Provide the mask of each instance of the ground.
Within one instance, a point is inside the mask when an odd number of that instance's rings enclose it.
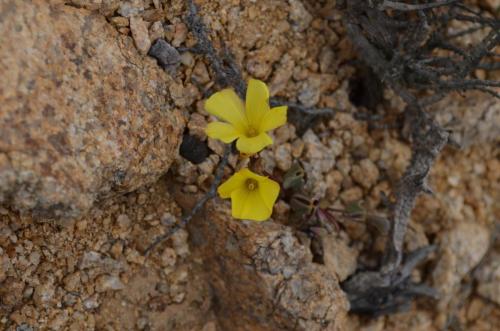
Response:
[[[178,62],[165,74],[159,66],[155,79],[168,79],[167,111],[180,111],[186,126],[185,132],[208,146],[209,155],[198,165],[165,148],[173,164],[162,173],[154,161],[154,181],[140,169],[133,185],[115,194],[89,194],[96,202],[74,219],[47,220],[17,210],[7,203],[0,210],[0,330],[281,330],[495,330],[500,328],[500,276],[498,230],[500,191],[499,134],[484,134],[484,130],[498,132],[500,111],[498,101],[478,93],[453,94],[447,103],[455,117],[468,118],[457,131],[467,138],[462,149],[445,148],[431,171],[429,182],[435,194],[420,196],[411,217],[410,228],[404,244],[407,251],[435,243],[438,250],[411,276],[436,288],[440,294],[439,300],[417,300],[408,312],[374,318],[349,314],[347,299],[338,284],[354,273],[357,267],[375,267],[382,252],[386,233],[375,230],[368,217],[362,223],[343,220],[339,231],[318,230],[314,238],[299,225],[290,223],[291,206],[283,195],[276,205],[272,220],[263,224],[233,220],[229,215],[229,202],[216,198],[187,226],[145,255],[146,248],[159,236],[179,221],[184,210],[191,208],[208,188],[223,152],[223,144],[206,137],[203,128],[212,119],[203,108],[203,99],[215,89],[207,60],[201,55],[185,50],[197,43],[184,22],[186,8],[181,0],[83,1],[51,1],[50,6],[64,6],[63,12],[101,20],[113,38],[128,41],[124,48],[134,53],[132,66],[148,68],[155,63],[146,53],[158,37],[181,50]],[[305,192],[338,209],[359,201],[372,213],[386,214],[381,192],[390,197],[411,157],[411,143],[394,120],[403,109],[402,102],[381,84],[363,83],[373,79],[351,47],[333,0],[307,1],[197,0],[198,7],[216,48],[226,44],[246,78],[254,77],[267,82],[273,96],[312,107],[328,107],[342,110],[303,130],[289,123],[273,132],[274,145],[260,154],[257,168],[278,179],[299,159],[307,176]],[[372,123],[355,119],[361,114],[388,114],[383,122]],[[225,179],[242,160],[233,154],[225,171]],[[468,115],[472,104],[489,115],[478,118]],[[478,1],[483,7],[494,8],[495,1]],[[106,187],[100,178],[95,187]],[[440,116],[441,108],[432,111]]]

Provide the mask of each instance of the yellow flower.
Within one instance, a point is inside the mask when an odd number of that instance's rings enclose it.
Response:
[[[266,220],[271,216],[274,204],[278,196],[280,189],[279,184],[272,180],[254,173],[248,169],[244,168],[236,173],[229,179],[219,186],[218,191],[219,195],[224,199],[231,198],[232,208],[232,217],[239,219],[245,219],[257,221],[262,221]]]
[[[205,107],[207,111],[225,122],[215,122],[209,123],[206,129],[207,135],[212,138],[221,140],[225,143],[230,143],[237,139],[236,147],[240,152],[250,155],[258,152],[273,142],[271,138],[266,132],[274,129],[286,123],[287,106],[282,106],[270,108],[269,103],[269,92],[265,83],[259,80],[250,79],[247,90],[245,106],[233,89],[225,89],[212,95],[205,103]]]

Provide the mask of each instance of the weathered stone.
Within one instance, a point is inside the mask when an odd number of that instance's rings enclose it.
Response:
[[[144,11],[144,1],[142,0],[124,0],[126,1],[121,1],[118,11],[118,12],[121,16],[128,17],[138,15]]]
[[[340,282],[346,279],[356,271],[358,252],[353,248],[349,246],[347,242],[339,237],[335,234],[325,234],[321,236],[321,241],[323,248],[323,258],[325,266],[330,272],[330,274],[336,274]]]
[[[489,244],[489,232],[485,227],[479,224],[471,222],[461,222],[454,225],[452,229],[442,234],[439,239],[440,245],[439,259],[433,272],[432,276],[434,287],[440,291],[441,297],[439,307],[441,309],[445,309],[455,293],[459,290],[459,286],[461,281],[481,260],[487,251]]]
[[[9,13],[0,21],[0,69],[2,76],[0,83],[0,103],[2,107],[0,114],[0,203],[19,211],[29,213],[38,218],[72,218],[82,216],[96,200],[131,191],[155,180],[167,171],[176,153],[183,122],[178,111],[171,110],[167,86],[170,78],[150,59],[141,59],[129,37],[119,35],[105,18],[82,9],[36,0],[28,2],[12,2],[2,5],[1,12]]]
[[[78,7],[84,8],[90,10],[97,10],[101,14],[107,16],[112,15],[120,6],[121,0],[69,0],[68,3],[73,6]]]
[[[308,248],[300,244],[289,228],[271,221],[259,223],[248,221],[240,221],[230,218],[228,206],[219,201],[209,203],[206,216],[194,221],[191,228],[191,240],[196,253],[202,256],[217,303],[216,313],[223,330],[343,330],[348,306],[346,298],[340,288],[336,278],[323,266],[312,262],[312,256]]]
[[[141,17],[137,16],[131,16],[130,19],[130,27],[133,38],[136,46],[141,53],[141,54],[146,55],[151,47],[151,41],[149,37],[148,29],[145,21]]]
[[[271,80],[269,85],[270,93],[273,96],[285,89],[291,78],[293,73],[293,69],[295,65],[295,63],[289,55],[285,54],[281,60],[279,65],[277,67]]]
[[[365,188],[369,188],[376,184],[379,176],[379,171],[376,165],[369,159],[363,159],[360,163],[353,166],[351,175],[354,180],[359,184]]]
[[[293,28],[298,31],[304,31],[308,27],[312,20],[312,16],[306,9],[301,1],[297,0],[289,0],[290,8],[290,12],[289,17],[293,24]]]
[[[453,139],[459,143],[464,148],[474,144],[495,141],[500,134],[500,102],[494,97],[479,91],[469,91],[462,97],[457,97],[458,93],[449,95],[439,102],[434,105],[431,109],[436,115],[438,122],[453,132]]]
[[[111,273],[115,273],[124,270],[125,266],[123,262],[115,260],[111,258],[94,251],[88,251],[90,252],[85,252],[80,261],[78,266],[80,270],[89,269],[97,269],[101,272]]]
[[[187,126],[189,129],[190,134],[191,134],[197,137],[202,140],[206,140],[206,135],[205,130],[207,126],[207,122],[204,116],[198,113],[192,113],[189,120],[187,124]]]
[[[39,308],[45,307],[53,303],[53,298],[55,294],[55,286],[51,278],[50,280],[37,286],[36,287],[34,291],[33,300],[36,306]]]
[[[99,292],[103,292],[113,290],[120,290],[124,288],[124,284],[123,284],[118,276],[112,275],[100,275],[96,280],[96,291]]]
[[[484,264],[477,270],[477,274],[475,278],[478,280],[478,284],[477,291],[479,295],[500,305],[500,253],[494,251],[484,262]]]
[[[165,34],[165,32],[161,21],[157,21],[153,23],[149,29],[149,36],[151,41],[155,41],[158,39],[164,38]]]
[[[320,85],[321,87],[321,80],[319,76],[315,76],[311,75],[311,77],[303,82],[301,89],[298,95],[298,98],[302,105],[306,107],[313,107],[319,102],[321,94]]]
[[[274,151],[274,155],[278,168],[284,171],[287,171],[292,165],[292,154],[291,156],[292,149],[291,145],[288,143],[278,145]]]

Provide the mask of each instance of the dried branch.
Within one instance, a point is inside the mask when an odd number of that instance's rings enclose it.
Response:
[[[357,273],[342,284],[342,288],[347,294],[350,304],[350,311],[356,313],[367,314],[375,317],[382,315],[403,311],[408,309],[413,299],[417,296],[423,296],[431,298],[437,298],[437,291],[425,285],[415,283],[411,281],[411,273],[419,263],[426,259],[429,254],[433,252],[436,248],[435,246],[427,246],[410,253],[406,257],[404,263],[392,274],[382,274],[377,271],[366,271]]]
[[[383,1],[367,6],[366,0],[342,1],[346,31],[360,56],[386,84],[394,90],[407,104],[404,114],[411,130],[412,146],[412,158],[396,190],[396,200],[392,212],[392,225],[383,260],[378,271],[360,271],[342,285],[348,294],[353,311],[374,314],[392,313],[409,304],[414,295],[429,295],[433,290],[425,286],[409,283],[401,277],[401,273],[407,274],[416,264],[403,264],[403,242],[415,200],[419,194],[432,192],[426,184],[426,178],[437,156],[449,141],[449,133],[435,122],[423,109],[430,104],[439,100],[451,91],[475,89],[500,97],[494,88],[500,86],[500,82],[469,78],[470,73],[479,68],[491,68],[495,66],[485,66],[483,60],[495,57],[494,48],[500,44],[500,20],[483,17],[480,13],[470,10],[458,1],[439,1],[409,4],[399,1]],[[457,37],[467,35],[485,27],[491,31],[474,46],[466,48],[456,42]],[[471,22],[479,26],[448,35],[448,26],[454,20]],[[436,56],[436,50],[449,50],[449,56]],[[420,92],[426,92],[429,97],[420,97]],[[436,9],[448,5],[448,10]]]
[[[214,179],[209,189],[190,211],[190,212],[183,217],[177,224],[170,228],[168,230],[165,234],[156,238],[153,243],[149,245],[146,249],[144,253],[146,256],[159,244],[163,242],[169,238],[180,229],[185,227],[197,213],[201,209],[204,207],[205,203],[216,196],[216,191],[222,179],[224,173],[224,169],[227,164],[231,149],[231,145],[226,145],[223,156],[218,165],[216,169]]]
[[[207,31],[205,26],[197,14],[198,10],[192,0],[188,0],[188,14],[186,20],[197,41],[195,48],[197,52],[206,56],[216,76],[216,83],[223,87],[232,86],[242,97],[246,88],[240,72],[227,51],[224,56],[225,62],[220,58],[208,37]],[[148,246],[145,251],[146,256],[157,246],[169,238],[180,229],[186,226],[193,217],[204,207],[205,203],[216,196],[216,191],[223,177],[224,169],[227,164],[231,149],[231,145],[226,145],[223,156],[216,168],[214,179],[209,189],[195,205],[176,225],[172,227],[163,235],[155,239],[153,243]]]
[[[215,75],[215,82],[222,87],[234,87],[237,92],[242,98],[245,94],[246,86],[238,67],[234,62],[229,52],[225,51],[222,57],[218,54],[208,36],[207,29],[198,14],[198,9],[192,0],[187,1],[188,13],[186,20],[188,27],[195,37],[197,42],[195,47],[196,52],[205,55]],[[224,60],[226,60],[227,65],[225,65]]]
[[[244,97],[246,89],[246,85],[243,79],[239,68],[228,50],[224,48],[222,54],[219,54],[208,37],[207,29],[198,14],[198,9],[192,0],[187,1],[188,12],[186,19],[188,27],[195,37],[197,42],[195,46],[189,50],[202,55],[206,57],[215,76],[215,83],[221,87],[233,87],[240,96]],[[186,226],[199,210],[203,208],[206,202],[216,196],[216,190],[222,179],[223,171],[227,163],[231,149],[230,145],[227,145],[223,157],[217,166],[214,179],[209,189],[197,203],[192,210],[181,219],[181,221],[171,228],[163,235],[155,239],[153,243],[144,251],[147,256],[155,247],[169,238],[180,229]],[[310,118],[314,119],[320,116],[331,115],[335,115],[335,110],[326,108],[318,109],[305,107],[298,104],[284,102],[279,105],[288,105],[292,108],[304,113]],[[269,102],[273,105],[277,100],[272,100]]]
[[[427,193],[431,192],[426,183],[426,178],[436,158],[448,141],[449,133],[438,125],[426,114],[419,109],[412,109],[408,106],[407,113],[409,117],[410,123],[414,123],[412,129],[412,137],[414,142],[412,148],[412,157],[409,165],[400,181],[399,188],[396,195],[396,201],[393,213],[393,224],[386,254],[386,260],[381,270],[384,274],[391,273],[399,267],[403,253],[403,243],[411,213],[415,200],[419,194],[423,192]]]

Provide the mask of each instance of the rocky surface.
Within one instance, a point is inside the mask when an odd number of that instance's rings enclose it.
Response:
[[[447,305],[452,298],[456,294],[461,281],[474,267],[478,265],[489,249],[490,243],[489,233],[486,228],[476,223],[471,222],[469,223],[458,223],[451,229],[442,233],[439,239],[441,249],[440,256],[432,275],[434,287],[440,291],[440,308],[445,310]]]
[[[286,195],[279,198],[271,221],[258,224],[231,220],[228,202],[215,198],[191,225],[145,255],[147,245],[179,221],[182,210],[189,210],[210,185],[224,145],[205,136],[203,128],[211,119],[203,108],[203,98],[214,91],[213,74],[204,57],[188,50],[196,43],[184,22],[185,0],[163,0],[49,1],[35,1],[0,7],[0,13],[10,13],[0,23],[2,40],[17,38],[15,43],[0,42],[0,66],[12,78],[0,81],[2,109],[0,130],[0,234],[0,330],[223,330],[393,330],[496,330],[500,324],[498,245],[494,230],[500,216],[500,167],[497,134],[498,109],[489,97],[479,94],[450,98],[433,112],[465,139],[462,150],[445,149],[430,173],[429,183],[435,192],[418,198],[405,241],[405,251],[436,243],[438,250],[411,275],[413,279],[436,287],[442,296],[437,301],[417,300],[408,312],[374,318],[347,314],[348,304],[339,284],[359,269],[376,268],[387,236],[380,222],[389,212],[381,196],[390,196],[410,159],[411,148],[403,133],[390,126],[372,129],[364,122],[355,120],[355,113],[369,111],[351,102],[351,77],[361,75],[333,0],[320,1],[306,0],[196,0],[216,48],[223,42],[232,52],[245,77],[253,76],[268,81],[272,95],[295,102],[343,109],[336,116],[318,122],[302,134],[290,123],[273,132],[274,145],[260,154],[255,169],[280,179],[293,162],[300,161],[307,172],[304,194],[320,199],[321,203],[340,209],[362,202],[364,217],[356,221],[338,216],[339,230],[319,224],[289,224],[292,208]],[[185,134],[195,138],[211,154],[196,165],[177,155],[184,118],[187,122]],[[386,89],[377,107],[392,116],[402,111],[402,102]],[[158,61],[146,56],[156,44],[167,50],[167,57]],[[39,222],[48,216],[78,216],[75,222]],[[243,161],[233,154],[224,173],[227,178]],[[67,133],[65,145],[53,145],[47,134]],[[443,111],[449,104],[454,112]],[[496,1],[486,1],[485,9]]]
[[[348,304],[344,293],[340,289],[336,275],[323,266],[312,262],[312,255],[307,247],[300,243],[289,228],[271,221],[263,224],[251,222],[234,222],[230,216],[229,207],[214,202],[207,210],[207,215],[192,224],[191,230],[193,248],[204,262],[208,280],[212,287],[217,305],[215,313],[223,330],[344,330]]]
[[[2,3],[0,11],[5,14],[0,22],[0,69],[2,73],[0,100],[2,107],[0,114],[0,202],[21,212],[43,219],[67,219],[82,216],[97,200],[131,191],[142,185],[153,182],[167,171],[175,155],[183,125],[183,119],[173,105],[168,90],[172,82],[152,59],[142,58],[134,47],[130,37],[122,36],[100,16],[85,10],[58,4],[49,5],[44,1]]]
[[[479,267],[475,273],[475,277],[479,283],[477,290],[478,294],[484,298],[492,301],[499,305],[500,305],[500,254],[494,250],[483,262]]]
[[[162,180],[154,185],[111,200],[101,209],[92,209],[87,217],[62,228],[50,223],[36,224],[29,218],[22,218],[4,209],[0,209],[0,329],[5,330],[15,330],[21,326],[54,330],[202,330],[205,324],[211,324],[215,321],[211,311],[211,294],[200,267],[191,257],[187,233],[183,231],[179,232],[153,256],[146,258],[142,252],[153,239],[164,231],[165,224],[173,224],[178,220],[179,210],[166,190],[166,182]]]
[[[500,103],[496,100],[485,96],[479,92],[468,92],[462,96],[455,94],[451,94],[432,107],[431,111],[436,112],[436,117],[441,124],[448,129],[453,131],[453,137],[463,148],[479,142],[488,142],[495,141],[500,134]],[[451,110],[445,112],[446,108]]]

